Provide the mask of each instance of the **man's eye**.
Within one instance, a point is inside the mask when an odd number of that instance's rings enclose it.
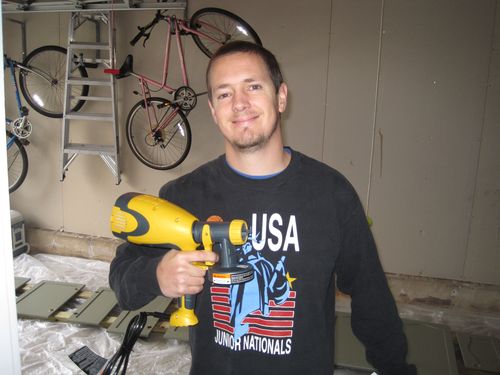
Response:
[[[263,87],[259,84],[253,84],[249,86],[250,90],[257,90],[262,88]]]
[[[229,93],[221,93],[223,94],[219,94],[217,97],[217,99],[222,100],[220,99],[224,99],[228,97],[229,97]]]

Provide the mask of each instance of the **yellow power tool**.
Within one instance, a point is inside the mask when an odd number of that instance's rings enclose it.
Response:
[[[254,276],[253,268],[247,264],[240,264],[234,246],[242,245],[247,241],[249,232],[248,224],[243,220],[221,221],[200,221],[194,216],[182,208],[166,200],[150,195],[131,192],[120,196],[113,207],[110,222],[113,235],[135,244],[174,249],[185,251],[194,251],[202,244],[205,250],[216,251],[220,257],[217,265],[209,264],[196,264],[201,267],[207,267],[209,280],[216,284],[224,284],[228,285],[242,283],[252,280]],[[178,300],[179,309],[171,315],[170,325],[175,327],[184,326],[191,326],[197,324],[198,320],[194,312],[195,300],[195,295],[185,295]]]

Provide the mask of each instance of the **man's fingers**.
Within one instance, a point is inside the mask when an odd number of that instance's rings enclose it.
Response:
[[[212,251],[202,250],[200,251],[187,251],[179,253],[182,254],[186,260],[192,263],[193,262],[217,262],[218,260],[218,254]]]
[[[203,289],[204,281],[205,281],[203,277],[190,277],[187,282],[188,283],[183,284],[179,284],[179,293],[180,295],[193,294],[198,294]]]
[[[202,290],[205,280],[206,268],[197,266],[196,264],[205,264],[205,262],[218,262],[218,255],[211,251],[184,251],[170,250],[163,258],[159,264],[156,271],[158,283],[163,294],[170,297],[176,297],[187,294],[197,294]]]

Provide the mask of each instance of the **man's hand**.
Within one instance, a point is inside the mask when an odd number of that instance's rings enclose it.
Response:
[[[211,251],[185,251],[171,250],[164,255],[156,270],[157,279],[161,290],[164,295],[172,298],[187,295],[197,294],[202,290],[205,279],[206,270],[191,264],[194,262],[218,262],[218,255]]]

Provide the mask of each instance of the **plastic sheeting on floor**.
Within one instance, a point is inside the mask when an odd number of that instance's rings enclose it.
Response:
[[[110,334],[103,328],[97,328],[66,323],[23,319],[19,319],[18,324],[22,374],[64,375],[69,374],[84,374],[70,359],[69,355],[85,345],[101,357],[110,358],[120,347],[122,336]],[[22,254],[14,259],[14,276],[29,278],[32,285],[45,280],[85,284],[85,289],[93,291],[108,286],[109,263],[100,261],[65,256],[45,254]],[[131,374],[175,374],[180,375],[189,373],[191,357],[188,344],[174,340],[168,340],[162,337],[154,335],[146,340],[139,339],[134,347],[127,370]],[[346,369],[336,369],[334,375],[354,375],[369,374],[369,372]]]
[[[69,358],[69,355],[85,345],[101,357],[109,358],[117,351],[122,339],[121,335],[111,334],[104,329],[59,322],[53,322],[25,319],[19,319],[18,324],[22,374],[83,374]],[[86,290],[94,291],[101,287],[108,287],[109,263],[100,261],[59,255],[41,254],[30,255],[22,254],[14,259],[14,276],[29,278],[32,285],[42,281],[58,281],[84,284]],[[128,370],[129,374],[188,374],[191,360],[188,343],[165,339],[160,335],[153,335],[145,340],[138,340],[131,355]],[[500,337],[500,317],[496,316],[469,313],[465,314],[443,309],[435,309],[406,305],[398,307],[403,319],[424,321],[447,325],[454,331],[479,335]],[[334,375],[351,375],[368,373],[337,368]],[[349,303],[345,300],[338,300],[336,310],[350,312]]]
[[[108,333],[105,329],[58,322],[53,322],[23,319],[19,319],[18,324],[22,374],[83,374],[68,356],[85,345],[102,357],[109,358],[116,352],[121,343],[122,336]],[[93,291],[99,288],[108,286],[109,264],[105,262],[72,257],[43,254],[30,255],[22,254],[14,259],[14,276],[30,278],[30,285],[45,280],[86,284],[86,289]],[[191,356],[188,344],[174,340],[167,340],[159,335],[150,337],[146,340],[138,340],[131,355],[127,373],[134,374],[189,374]]]
[[[110,334],[104,329],[65,323],[23,319],[19,319],[18,324],[22,374],[83,374],[74,363],[70,360],[69,355],[84,346],[88,347],[97,354],[109,359],[117,350],[121,342],[121,336]],[[109,264],[105,262],[72,257],[44,254],[29,255],[23,254],[14,259],[14,276],[30,278],[29,284],[33,284],[45,280],[78,283],[85,284],[88,290],[96,290],[100,287],[108,286]],[[146,340],[138,340],[131,355],[127,371],[132,374],[189,374],[191,357],[188,344],[174,340],[168,340],[161,337],[151,337]],[[334,375],[346,375],[365,374],[367,373],[344,369],[337,369]]]

